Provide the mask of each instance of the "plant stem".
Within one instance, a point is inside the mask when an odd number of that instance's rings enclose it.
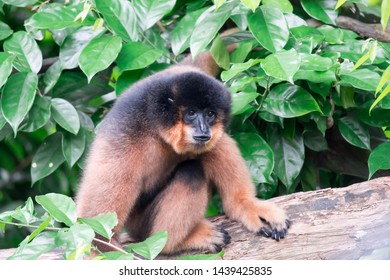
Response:
[[[270,77],[268,77],[267,80],[267,84],[263,94],[262,97],[261,101],[258,107],[255,112],[255,116],[259,112],[262,107],[267,96],[269,92]]]
[[[19,223],[10,222],[0,221],[0,223],[11,225],[23,227],[26,227],[35,228],[35,229],[39,227],[39,226],[25,224]],[[54,231],[58,231],[62,228],[51,227],[47,227],[45,229]]]

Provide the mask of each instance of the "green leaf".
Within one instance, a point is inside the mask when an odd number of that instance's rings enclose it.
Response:
[[[293,11],[293,7],[289,0],[263,0],[262,3],[263,5],[267,5],[272,6],[279,9],[284,13],[292,13]]]
[[[142,78],[141,77],[144,73],[144,69],[136,69],[138,70],[125,71],[121,73],[116,82],[115,87],[115,92],[117,96],[119,96],[132,85]]]
[[[264,110],[272,114],[285,118],[291,118],[301,116],[309,113],[315,111],[321,111],[319,106],[313,97],[303,88],[295,85],[285,84],[287,83],[278,85],[271,90],[264,102]]]
[[[272,150],[265,140],[257,134],[253,133],[240,133],[238,134],[234,134],[233,137],[237,142],[240,149],[242,155],[245,160],[248,167],[253,180],[255,184],[268,182],[274,167],[274,155]]]
[[[381,11],[381,23],[383,31],[385,31],[388,24],[388,22],[390,15],[390,0],[382,0]]]
[[[112,230],[118,223],[117,217],[116,213],[103,213],[91,218],[80,218],[78,219],[81,223],[89,225],[95,232],[108,239],[111,239],[112,234]]]
[[[168,239],[168,233],[165,231],[161,231],[156,233],[152,236],[146,239],[145,241],[133,244],[130,244],[125,247],[126,252],[127,251],[131,251],[130,250],[150,260],[154,259],[162,250],[164,247]]]
[[[228,69],[230,65],[229,56],[229,54],[224,43],[219,35],[217,35],[214,40],[212,45],[210,49],[210,52],[213,57],[215,61],[220,67],[224,69]]]
[[[0,101],[0,132],[4,126],[7,122],[3,115],[1,105],[2,101],[1,103],[1,98]]]
[[[64,157],[68,163],[70,167],[74,167],[72,166],[80,159],[83,154],[85,150],[86,142],[86,135],[83,129],[80,129],[79,134],[75,135],[68,133],[63,133],[62,138],[62,150]]]
[[[358,107],[357,106],[359,120],[368,125],[376,127],[390,127],[390,110],[386,110],[379,107],[372,107],[370,112],[369,110],[372,105],[374,101],[375,100],[370,100],[363,104]]]
[[[353,68],[353,70],[357,69],[359,67],[370,58],[370,54],[368,52],[362,56],[356,63]]]
[[[177,0],[134,0],[133,2],[136,13],[137,13],[139,25],[143,31],[147,30],[160,20],[165,15],[171,11],[175,4]]]
[[[215,5],[215,11],[217,11],[219,7],[220,7],[224,4],[225,4],[227,0],[213,0],[213,2]]]
[[[36,95],[34,101],[34,102],[27,116],[27,121],[21,128],[22,131],[27,132],[33,132],[47,124],[50,118],[51,114],[50,110],[51,108],[51,102],[49,98],[45,97],[41,97],[40,95]]]
[[[246,106],[256,99],[259,95],[257,92],[238,92],[240,93],[236,93],[232,94],[232,115],[236,115],[240,114],[244,112],[246,108]]]
[[[62,69],[72,69],[78,67],[79,59],[81,53],[84,47],[94,38],[102,33],[106,29],[100,29],[95,31],[92,26],[85,26],[78,29],[67,36],[64,41],[60,47],[59,57],[61,64]]]
[[[249,13],[247,17],[249,29],[259,43],[265,48],[270,51],[274,53],[281,50],[286,44],[288,40],[289,36],[289,32],[287,24],[283,14],[279,9],[269,6],[262,6],[253,13]]]
[[[110,251],[112,252],[106,252],[101,255],[103,255],[105,259],[110,260],[132,260],[134,259],[134,255],[130,253],[125,253],[114,251]]]
[[[75,224],[77,219],[76,210],[76,205],[74,201],[69,197],[61,194],[53,193],[48,193],[50,194],[36,196],[35,198],[36,202],[42,206],[56,221],[64,223],[68,226],[71,226]]]
[[[63,163],[65,159],[64,158],[62,153],[61,142],[61,133],[56,133],[45,139],[45,140],[38,150],[35,154],[32,160],[31,169],[32,185],[39,180],[49,175],[57,169],[59,165]]]
[[[80,10],[73,6],[65,6],[61,4],[51,4],[49,5],[45,5],[43,9],[36,13],[32,15],[32,17],[26,22],[26,26],[29,26],[34,29],[47,29],[56,30],[70,27],[80,25],[75,19]]]
[[[376,99],[372,105],[371,106],[369,110],[369,113],[371,113],[371,112],[375,106],[387,96],[390,92],[390,84],[388,84],[384,90],[382,92]],[[385,108],[383,105],[382,103],[382,107]]]
[[[336,9],[340,8],[341,6],[347,2],[347,0],[338,0],[336,5],[335,8]]]
[[[390,142],[385,142],[376,147],[371,153],[368,160],[369,174],[369,179],[373,176],[376,171],[381,170],[385,170],[390,169],[390,161],[389,157],[390,151]]]
[[[252,49],[253,47],[253,42],[251,41],[249,42],[239,43],[237,46],[237,47],[231,55],[231,62],[234,63],[241,63],[245,61],[248,55]]]
[[[10,36],[13,32],[13,30],[5,23],[0,21],[0,40],[3,40]]]
[[[96,73],[105,69],[110,66],[117,56],[122,46],[122,39],[117,36],[104,36],[92,39],[88,44],[82,51],[79,58],[79,65],[82,71],[86,74],[89,82]]]
[[[175,28],[171,33],[171,42],[172,52],[176,55],[180,54],[188,48],[189,48],[191,35],[193,31],[196,27],[195,24],[200,15],[204,12],[206,8],[203,8],[187,14],[180,20],[180,21]]]
[[[376,94],[380,91],[390,78],[390,67],[389,65],[383,73],[376,89],[375,94]]]
[[[368,129],[355,118],[350,116],[345,116],[339,120],[338,125],[341,134],[346,141],[353,145],[363,149],[370,150],[370,135]]]
[[[379,85],[380,78],[379,74],[375,72],[368,69],[359,69],[349,72],[345,71],[341,73],[340,78],[340,82],[339,80],[340,85],[350,85],[356,88],[374,92],[376,90],[378,83]]]
[[[29,239],[28,235],[20,244],[18,248],[13,255],[7,258],[9,260],[34,260],[39,258],[43,254],[51,251],[57,247],[55,243],[55,239],[57,235],[57,232],[51,231],[42,232],[31,241],[28,243]]]
[[[336,25],[336,20],[338,12],[333,9],[336,5],[336,1],[334,0],[302,0],[301,3],[304,10],[312,17],[321,21],[325,23],[330,24]]]
[[[80,255],[76,252],[80,250],[83,252],[89,250],[90,246],[95,235],[94,231],[88,225],[82,224],[74,224],[67,228],[61,229],[58,234],[55,240],[55,244],[59,247],[65,244],[66,246],[64,254],[66,259],[75,259],[75,255]]]
[[[326,140],[323,134],[318,130],[305,130],[303,136],[304,144],[310,149],[314,151],[319,152],[328,150],[328,145]]]
[[[157,60],[162,55],[162,51],[141,43],[137,42],[131,42],[124,45],[121,50],[116,61],[119,68],[121,72],[128,70],[132,70],[144,68],[148,66]]]
[[[47,228],[50,223],[50,222],[52,218],[51,216],[48,216],[32,233],[28,236],[29,238],[29,242],[34,239],[37,235]]]
[[[260,63],[261,60],[259,59],[251,59],[244,63],[238,63],[232,64],[231,68],[229,70],[221,72],[221,79],[225,82],[229,81],[231,79],[235,76],[241,73],[255,65],[259,63]]]
[[[268,56],[262,61],[261,66],[267,75],[281,80],[286,80],[293,84],[293,76],[298,70],[300,66],[301,60],[300,55],[293,49],[287,51],[283,50]]]
[[[287,189],[287,193],[290,193],[295,180],[298,176],[300,172],[303,165],[305,156],[303,138],[301,133],[294,133],[293,138],[287,137],[283,134],[281,130],[277,125],[273,125],[267,132],[269,132],[268,138],[268,142],[272,148],[274,153],[275,161],[275,172],[280,180],[285,185]]]
[[[361,49],[363,45],[363,41],[359,40],[349,40],[345,42],[343,42],[340,44],[326,46],[325,50],[330,56],[332,53],[344,59],[347,59],[351,61],[356,63],[361,57]],[[384,58],[377,56],[375,59],[374,63],[377,64],[384,62]],[[343,62],[346,63],[348,62]]]
[[[14,6],[20,7],[24,7],[35,4],[39,0],[2,0],[3,3]]]
[[[308,70],[323,71],[329,70],[333,65],[334,65],[332,60],[331,59],[327,57],[323,57],[315,54],[310,54],[300,53],[301,60],[300,69]]]
[[[183,256],[176,259],[178,260],[216,260],[224,257],[224,252],[223,250],[218,253],[214,254],[202,254]]]
[[[256,12],[255,11],[260,4],[261,0],[240,0],[245,6],[252,10],[252,12]]]
[[[299,69],[294,76],[294,80],[306,80],[315,83],[321,83],[330,84],[335,81],[337,81],[336,77],[335,72],[331,71],[332,70],[324,71],[317,71],[309,70]]]
[[[298,42],[298,44],[306,43],[306,41],[309,45],[311,50],[324,40],[325,36],[316,28],[309,26],[300,26],[296,27],[290,28],[290,31],[294,39],[295,38]]]
[[[15,57],[14,55],[9,55],[11,54],[1,52],[0,55],[0,88],[2,87],[7,80],[12,71],[12,64]]]
[[[21,208],[19,207],[13,211],[10,211],[9,214],[11,214],[12,218],[17,220],[23,223],[24,224],[31,224],[37,222],[39,219],[35,217],[34,212],[34,206],[33,202],[31,198],[27,198],[25,205]]]
[[[109,27],[113,30],[115,34],[121,37],[125,42],[136,41],[139,39],[138,26],[137,21],[136,12],[133,5],[130,1],[124,0],[114,0],[110,1],[102,0],[95,0],[96,7],[98,11],[102,14]]]
[[[335,28],[331,26],[325,25],[321,26],[316,29],[319,31],[325,36],[324,41],[330,44],[340,44],[344,45],[344,35],[343,31],[339,28]],[[361,52],[359,52],[355,54],[359,54]]]
[[[53,88],[51,93],[53,97],[64,98],[75,106],[84,105],[90,100],[96,97],[99,97],[111,92],[112,92],[112,87],[108,85],[107,79],[100,75],[96,75],[89,84],[86,77],[81,71],[67,71],[62,74],[56,84]]]
[[[60,77],[62,73],[63,68],[62,67],[61,62],[62,61],[58,60],[49,67],[43,77],[43,82],[45,86],[44,88],[44,92],[45,94],[49,92],[55,85]]]
[[[80,122],[79,117],[76,110],[73,106],[72,104],[65,100],[60,98],[54,98],[51,100],[52,106],[52,115],[54,120],[62,127],[68,131],[76,135],[78,132],[80,128]]]
[[[341,106],[346,109],[356,107],[355,99],[355,89],[351,87],[340,87],[340,89],[338,93],[337,92],[337,96],[340,99],[338,104],[336,105]],[[327,97],[325,95],[321,95],[325,98]]]
[[[5,51],[11,54],[15,54],[16,58],[13,65],[15,68],[21,72],[31,72],[38,73],[42,66],[42,54],[40,49],[33,37],[28,34],[24,31],[19,31],[15,33],[11,37],[4,42],[4,51]]]
[[[190,41],[190,46],[192,57],[196,57],[200,53],[205,50],[207,46],[213,39],[217,33],[223,25],[229,18],[231,14],[233,9],[237,4],[233,1],[234,2],[229,2],[220,7],[216,12],[214,5],[202,13],[195,23],[195,28],[191,36]]]
[[[9,78],[4,87],[2,95],[2,111],[5,118],[10,125],[13,129],[15,136],[19,126],[29,111],[34,101],[36,89],[38,84],[38,76],[34,73],[28,73],[20,72],[15,74],[14,74]]]

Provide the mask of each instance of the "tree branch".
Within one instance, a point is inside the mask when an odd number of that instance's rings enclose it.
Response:
[[[363,37],[367,37],[371,38],[376,39],[383,42],[390,42],[390,27],[387,28],[385,32],[382,30],[382,26],[379,24],[372,24],[364,23],[355,19],[349,17],[343,16],[338,16],[337,19],[337,23],[339,27],[346,29],[351,30]]]

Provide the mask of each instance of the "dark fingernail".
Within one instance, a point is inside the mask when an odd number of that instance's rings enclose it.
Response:
[[[272,234],[271,231],[270,232],[267,228],[263,227],[259,230],[258,235],[261,235],[267,237],[271,237]]]

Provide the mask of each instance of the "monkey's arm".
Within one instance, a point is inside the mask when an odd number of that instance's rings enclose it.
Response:
[[[265,201],[256,198],[256,192],[246,165],[234,140],[225,133],[220,140],[214,149],[205,155],[204,165],[204,169],[209,180],[215,183],[217,189],[221,197],[225,213],[231,218],[240,221],[250,230],[273,238],[277,240],[284,237],[290,222],[288,220],[284,211],[272,203]]]

